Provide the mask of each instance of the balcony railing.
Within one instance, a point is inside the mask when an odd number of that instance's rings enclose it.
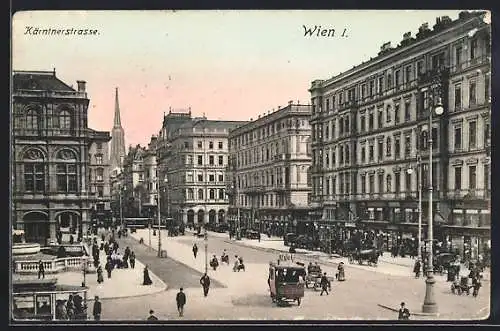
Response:
[[[454,190],[448,191],[447,197],[451,199],[489,199],[491,198],[491,190],[489,189],[461,189],[459,190]]]
[[[69,257],[65,258],[59,258],[51,260],[42,260],[44,267],[46,273],[56,273],[69,270],[76,271],[82,271],[84,262],[85,260],[87,273],[95,273],[96,271],[93,264],[93,259],[89,257]],[[14,260],[14,272],[20,274],[37,274],[39,261],[37,260]]]

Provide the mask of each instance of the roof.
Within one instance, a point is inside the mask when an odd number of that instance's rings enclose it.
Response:
[[[70,91],[74,92],[77,91],[66,84],[56,77],[55,72],[35,71],[15,71],[13,77],[13,90],[39,90],[62,91]]]

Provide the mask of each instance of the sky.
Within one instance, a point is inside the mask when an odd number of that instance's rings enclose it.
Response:
[[[330,78],[376,56],[382,44],[389,41],[396,47],[405,32],[411,32],[414,37],[422,23],[428,22],[431,29],[439,15],[457,19],[459,11],[414,10],[383,11],[379,10],[309,11],[36,11],[15,13],[12,22],[12,70],[56,70],[56,76],[76,89],[76,80],[86,80],[89,99],[89,127],[98,130],[111,131],[113,123],[115,88],[119,88],[119,100],[126,145],[147,144],[152,136],[160,131],[164,114],[171,109],[186,109],[191,106],[192,115],[218,120],[249,120],[286,104],[291,100],[305,104],[310,103],[309,87],[313,80]],[[33,35],[36,29],[81,29],[98,30],[94,35]],[[335,30],[335,36],[304,36],[305,30],[317,26]]]

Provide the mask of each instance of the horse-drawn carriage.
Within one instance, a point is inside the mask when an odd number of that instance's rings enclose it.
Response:
[[[378,262],[379,255],[379,251],[375,248],[370,248],[372,249],[358,250],[354,251],[349,254],[349,263],[354,263],[356,260],[359,264],[363,264],[366,260],[369,266],[377,266]]]
[[[321,289],[321,279],[323,274],[320,266],[317,264],[314,265],[310,264],[307,269],[307,274],[305,277],[305,285],[307,289],[311,288],[315,290],[316,291]],[[334,280],[333,277],[328,277],[327,275],[327,278],[329,282],[329,288],[331,288],[331,282]]]

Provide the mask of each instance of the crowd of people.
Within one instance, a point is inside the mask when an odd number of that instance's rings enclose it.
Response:
[[[86,306],[83,302],[83,298],[77,293],[74,293],[69,295],[67,300],[56,300],[56,319],[61,320],[85,320],[87,317]]]
[[[112,278],[112,271],[115,269],[135,269],[135,253],[127,246],[123,251],[121,251],[118,243],[115,238],[115,231],[113,230],[107,239],[105,233],[101,233],[101,242],[99,247],[97,237],[94,236],[91,251],[94,265],[97,270],[97,280],[98,284],[102,284],[104,281],[103,272],[103,268],[100,259],[100,252],[103,251],[106,257],[106,261],[104,266],[104,270],[106,270],[108,279]],[[119,238],[126,231],[118,230]]]

